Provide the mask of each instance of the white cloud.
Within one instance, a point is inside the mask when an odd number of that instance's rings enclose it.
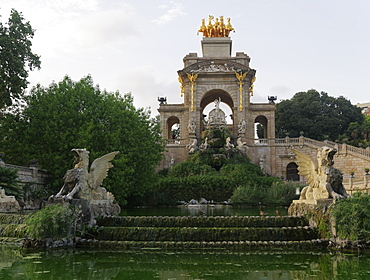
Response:
[[[163,9],[167,9],[166,13],[152,21],[158,24],[160,26],[162,26],[171,21],[175,18],[182,15],[186,15],[185,11],[184,13],[183,10],[184,9],[183,4],[172,1],[170,1],[170,5],[160,5],[159,8]]]

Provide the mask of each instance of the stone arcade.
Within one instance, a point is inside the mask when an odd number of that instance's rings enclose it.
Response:
[[[204,34],[201,41],[202,57],[195,53],[190,53],[183,58],[184,68],[178,71],[178,80],[180,84],[180,94],[183,99],[183,104],[166,104],[165,98],[161,98],[161,103],[158,110],[160,114],[160,123],[162,131],[162,138],[167,140],[165,157],[157,169],[169,168],[178,163],[187,159],[190,149],[194,152],[202,143],[201,134],[207,128],[211,115],[207,118],[205,110],[206,106],[216,101],[230,108],[232,122],[226,125],[231,134],[230,142],[236,147],[241,147],[254,164],[261,166],[265,173],[289,180],[301,180],[297,168],[297,158],[290,148],[294,148],[316,160],[317,149],[326,146],[334,148],[338,151],[335,156],[336,165],[344,174],[344,183],[348,185],[350,178],[349,174],[352,170],[363,179],[364,169],[370,167],[370,149],[361,149],[343,144],[328,141],[320,142],[302,136],[298,138],[275,138],[275,96],[265,97],[269,101],[265,103],[252,103],[253,89],[256,78],[256,71],[250,67],[250,58],[245,52],[237,52],[232,56],[232,41],[228,34],[234,29],[227,18],[227,24],[221,25],[223,18],[219,21],[210,16],[207,25],[204,19],[198,31]],[[256,138],[256,126],[258,122],[263,128],[263,138]],[[173,133],[173,127],[178,127],[177,134]],[[365,181],[365,188],[370,187]]]

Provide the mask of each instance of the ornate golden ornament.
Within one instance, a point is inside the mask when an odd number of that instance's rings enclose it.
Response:
[[[179,74],[178,79],[178,80],[180,84],[180,97],[183,97],[183,95],[185,91],[183,79]]]
[[[253,96],[254,85],[252,84],[256,81],[256,77],[254,76],[251,81],[251,83],[249,89],[250,96]]]
[[[224,17],[220,15],[220,17],[215,19],[213,15],[209,15],[207,24],[205,23],[205,19],[202,19],[202,22],[197,33],[198,36],[200,32],[203,33],[203,37],[228,37],[231,31],[235,31],[230,22],[230,18],[227,18],[226,23],[225,25],[224,21]]]
[[[196,84],[195,82],[196,78],[197,80],[198,74],[191,74],[187,73],[188,78],[190,82],[191,88],[191,106],[190,108],[192,113],[194,110],[194,89]]]
[[[248,73],[249,72],[245,72],[244,75],[241,71],[240,74],[236,72],[235,73],[236,77],[238,80],[240,96],[239,98],[240,100],[239,111],[242,111],[243,109],[243,86],[244,82],[243,81],[246,76]]]

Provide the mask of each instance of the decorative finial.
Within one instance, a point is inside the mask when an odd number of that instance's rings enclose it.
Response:
[[[199,32],[203,33],[203,37],[228,37],[230,32],[235,30],[232,26],[230,22],[230,18],[227,18],[226,23],[225,25],[224,21],[224,17],[222,15],[218,18],[214,19],[214,16],[210,15],[209,15],[207,24],[205,23],[205,19],[202,19],[202,22],[200,27],[197,33],[199,36]]]

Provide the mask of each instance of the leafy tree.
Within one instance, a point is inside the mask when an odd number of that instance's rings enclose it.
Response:
[[[333,140],[338,139],[339,135],[344,134],[351,122],[357,122],[362,125],[363,120],[363,116],[360,109],[350,103],[350,101],[341,96],[337,98],[329,96],[327,93],[314,90],[296,93],[291,100],[285,100],[277,104],[276,119],[276,133],[277,137],[284,137],[287,131],[291,137],[298,137],[303,130],[305,136],[318,140],[323,140],[326,138]]]
[[[367,147],[370,143],[370,116],[364,115],[364,119],[363,123],[353,122],[350,123],[346,133],[340,136],[340,140],[344,140],[344,139],[348,140],[348,144],[352,145],[357,146]]]
[[[62,178],[66,171],[73,167],[73,156],[71,152],[71,148],[85,148],[90,151],[90,161],[105,154],[116,150],[120,151],[113,162],[115,167],[110,169],[108,178],[103,182],[103,186],[112,191],[120,204],[124,204],[126,199],[131,196],[140,196],[150,187],[153,179],[155,167],[161,158],[164,145],[161,140],[159,123],[155,120],[150,118],[150,112],[142,109],[134,109],[132,95],[126,94],[122,97],[118,92],[110,93],[101,90],[98,86],[94,87],[92,78],[88,76],[75,83],[67,75],[61,82],[52,84],[46,88],[38,85],[31,90],[31,94],[25,98],[26,105],[23,109],[5,114],[2,127],[0,127],[0,134],[5,136],[0,142],[0,146],[4,147],[4,159],[8,162],[22,165],[27,164],[29,160],[36,160],[39,165],[50,172],[50,192],[54,192],[62,186]]]
[[[23,15],[12,8],[9,20],[6,24],[0,23],[0,109],[4,107],[12,104],[12,99],[17,99],[23,96],[24,90],[27,86],[28,71],[36,68],[40,69],[40,57],[32,52],[31,49],[32,44],[31,41],[34,35],[34,31],[29,22],[24,20]]]

